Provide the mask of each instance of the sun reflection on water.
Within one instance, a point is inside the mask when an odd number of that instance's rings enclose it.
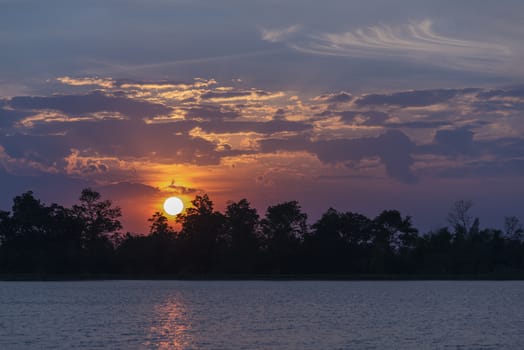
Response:
[[[186,349],[191,348],[194,343],[192,328],[188,311],[180,297],[176,296],[168,299],[164,302],[156,305],[154,308],[153,317],[149,331],[148,338],[144,345],[155,349],[170,350]]]

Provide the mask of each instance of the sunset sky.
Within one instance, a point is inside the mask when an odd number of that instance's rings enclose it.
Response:
[[[396,209],[414,218],[414,224],[425,231],[446,225],[446,215],[455,200],[473,200],[472,214],[481,218],[481,226],[502,228],[504,216],[524,217],[524,25],[524,2],[520,0],[479,1],[475,0],[250,1],[242,0],[96,0],[84,1],[0,0],[0,209],[9,210],[14,196],[30,189],[46,203],[74,204],[83,187],[92,187],[123,208],[125,231],[147,232],[147,220],[169,195],[179,195],[187,204],[196,194],[207,193],[221,211],[229,200],[249,199],[262,216],[269,205],[296,199],[314,221],[329,207],[374,216],[384,209]]]

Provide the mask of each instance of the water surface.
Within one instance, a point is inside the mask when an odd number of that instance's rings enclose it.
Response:
[[[0,282],[0,349],[272,349],[524,349],[524,282],[400,281],[371,282],[345,281],[91,281],[87,282]]]

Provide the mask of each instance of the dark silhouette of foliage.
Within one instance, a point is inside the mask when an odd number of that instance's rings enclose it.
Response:
[[[174,229],[170,226],[168,222],[168,218],[160,212],[156,212],[147,220],[151,223],[149,232],[151,235],[162,236],[169,236],[175,233]]]
[[[214,211],[213,203],[209,198],[207,194],[197,196],[192,202],[193,207],[188,208],[185,212],[177,216],[177,222],[182,224],[182,229],[179,235],[179,245],[177,250],[181,257],[186,263],[187,272],[211,272],[216,264],[216,260],[219,240],[224,231],[224,215],[218,212]]]
[[[470,231],[472,222],[473,219],[469,213],[469,211],[473,205],[473,202],[469,200],[460,200],[456,201],[448,214],[448,221],[451,226],[455,231],[455,235],[466,235]]]
[[[524,237],[524,230],[523,226],[518,218],[514,216],[509,216],[511,217],[505,217],[504,222],[504,228],[506,236],[507,237],[514,240],[518,241],[522,241]]]
[[[73,205],[72,210],[73,217],[80,223],[80,235],[83,249],[86,255],[87,270],[92,271],[105,271],[110,268],[113,251],[113,244],[118,240],[119,232],[122,226],[119,220],[121,216],[121,209],[113,206],[111,200],[102,200],[101,195],[97,192],[89,188],[82,190],[79,200],[81,204]]]
[[[260,223],[259,216],[256,209],[251,207],[249,202],[244,198],[237,202],[229,202],[225,212],[223,236],[221,237],[222,249],[222,258],[224,262],[224,268],[229,272],[252,272],[256,268],[257,260],[259,254],[260,236]]]
[[[133,235],[129,233],[123,238],[116,252],[116,259],[119,270],[126,273],[141,273],[146,274],[155,273],[175,273],[178,265],[174,252],[176,239],[176,231],[169,225],[167,217],[160,212],[156,212],[148,220],[150,223],[149,235]]]
[[[279,272],[289,271],[292,264],[294,255],[298,250],[300,244],[307,233],[307,215],[303,213],[297,201],[291,201],[268,207],[265,217],[261,222],[264,242],[263,245],[270,257],[274,271]]]
[[[304,242],[305,255],[312,257],[308,264],[308,270],[318,273],[329,272],[344,272],[350,262],[351,255],[352,234],[346,214],[341,213],[330,207],[312,227],[312,232],[307,235]]]
[[[120,209],[111,207],[111,201],[101,201],[100,196],[97,192],[87,189],[82,192],[80,205],[76,205],[70,210],[56,204],[46,206],[40,200],[36,199],[30,191],[14,198],[13,202],[12,213],[2,212],[0,224],[0,267],[8,271],[25,272],[44,272],[48,271],[63,272],[86,271],[106,271],[110,268],[113,251],[113,246],[111,240],[121,225],[117,219],[120,215]]]
[[[121,222],[117,219],[122,216],[121,209],[117,207],[113,207],[111,200],[102,200],[99,193],[87,187],[81,192],[79,205],[74,205],[72,209],[74,214],[83,224],[83,228],[81,234],[83,240],[87,245],[113,238],[122,227]]]
[[[214,210],[213,203],[206,194],[196,196],[190,208],[176,217],[177,231],[171,226],[167,217],[162,212],[156,212],[148,219],[150,226],[148,234],[121,234],[120,210],[94,190],[84,189],[77,204],[68,209],[57,204],[45,205],[30,192],[15,196],[11,212],[0,211],[0,273],[117,273],[145,276],[163,274],[210,274],[214,273],[243,274],[357,274],[362,275],[407,274],[421,274],[429,276],[474,275],[492,274],[504,276],[524,276],[524,248],[522,223],[515,217],[505,217],[504,230],[482,228],[479,220],[470,216],[471,201],[457,201],[448,216],[450,228],[445,227],[422,235],[412,225],[411,217],[402,215],[398,210],[385,210],[372,219],[358,213],[338,211],[330,207],[311,227],[307,223],[307,216],[295,200],[268,207],[262,219],[246,199],[228,203],[224,214]]]

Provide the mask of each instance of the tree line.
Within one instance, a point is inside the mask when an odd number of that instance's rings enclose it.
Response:
[[[469,212],[472,205],[471,201],[457,201],[448,215],[449,226],[423,234],[413,227],[411,217],[402,215],[398,210],[385,210],[373,219],[358,213],[338,211],[330,207],[313,225],[308,225],[307,217],[296,200],[269,206],[262,218],[245,198],[237,202],[229,202],[224,213],[215,210],[212,202],[206,194],[196,196],[190,207],[176,217],[179,229],[173,229],[162,212],[156,212],[150,217],[149,234],[122,234],[121,209],[90,188],[82,190],[78,203],[69,208],[56,204],[46,205],[29,191],[14,198],[11,212],[0,211],[0,273],[73,274],[87,273],[156,275],[167,274],[240,274],[247,275],[270,274],[417,275],[466,275],[495,274],[524,275],[524,234],[522,225],[516,217],[506,217],[504,230],[481,228],[478,218],[473,218]]]

